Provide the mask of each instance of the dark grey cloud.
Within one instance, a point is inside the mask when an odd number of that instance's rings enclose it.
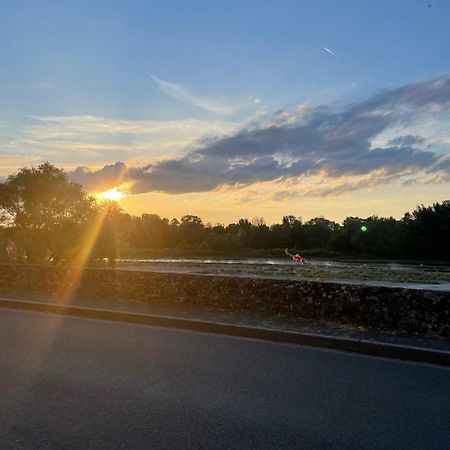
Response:
[[[122,182],[128,171],[126,165],[122,162],[116,162],[115,164],[107,165],[100,169],[92,172],[88,167],[79,167],[69,173],[70,180],[81,184],[86,190],[91,191],[106,190],[116,186]]]
[[[399,136],[390,140],[387,145],[394,146],[402,146],[400,147],[407,146],[414,146],[423,144],[426,140],[422,137],[417,135],[416,136],[410,135],[407,135],[403,136]]]
[[[304,108],[298,111],[280,111],[270,121],[241,130],[230,136],[204,140],[199,147],[179,158],[166,160],[142,167],[125,169],[121,162],[94,172],[80,168],[71,174],[84,184],[95,185],[105,179],[112,180],[118,171],[125,180],[132,182],[131,193],[158,191],[170,193],[180,193],[210,191],[221,185],[247,185],[257,182],[323,173],[330,177],[363,175],[382,170],[385,175],[390,177],[413,169],[435,171],[446,169],[448,162],[432,151],[426,150],[425,139],[419,135],[409,135],[393,137],[385,147],[373,148],[372,143],[379,134],[394,127],[413,126],[425,118],[432,118],[437,114],[450,114],[450,76],[408,85],[395,89],[383,91],[364,101],[348,105],[338,110],[324,106]],[[355,184],[355,189],[362,188],[361,183]]]

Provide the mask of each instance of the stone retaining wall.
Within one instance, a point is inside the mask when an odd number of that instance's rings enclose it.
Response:
[[[93,299],[98,298],[116,300],[138,300],[157,305],[200,305],[217,310],[239,313],[252,313],[330,321],[368,327],[373,329],[450,336],[450,292],[445,292],[331,283],[325,282],[250,278],[147,272],[91,268],[83,270],[46,266],[0,264],[0,294],[29,292],[49,295],[59,302],[71,295]]]

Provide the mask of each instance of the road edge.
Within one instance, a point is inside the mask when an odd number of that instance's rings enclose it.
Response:
[[[393,344],[376,341],[318,334],[306,333],[284,330],[232,324],[176,317],[83,307],[4,298],[0,298],[0,308],[48,313],[72,317],[85,318],[169,328],[239,337],[324,348],[386,358],[450,366],[450,352],[440,350]]]

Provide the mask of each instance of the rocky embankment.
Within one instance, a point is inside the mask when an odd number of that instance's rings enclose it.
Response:
[[[98,299],[140,301],[155,305],[191,305],[202,306],[219,311],[239,313],[253,313],[290,318],[297,317],[361,326],[376,330],[383,330],[450,337],[450,292],[446,292],[349,284],[345,285],[326,282],[199,275],[188,274],[140,272],[120,270],[91,268],[83,269],[42,266],[0,264],[0,290],[1,294],[36,293],[49,295],[58,302],[69,301],[70,297]]]

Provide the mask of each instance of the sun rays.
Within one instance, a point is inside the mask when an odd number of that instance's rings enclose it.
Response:
[[[112,201],[116,201],[116,202],[126,197],[126,193],[117,188],[114,188],[97,194],[97,197],[101,200]]]

